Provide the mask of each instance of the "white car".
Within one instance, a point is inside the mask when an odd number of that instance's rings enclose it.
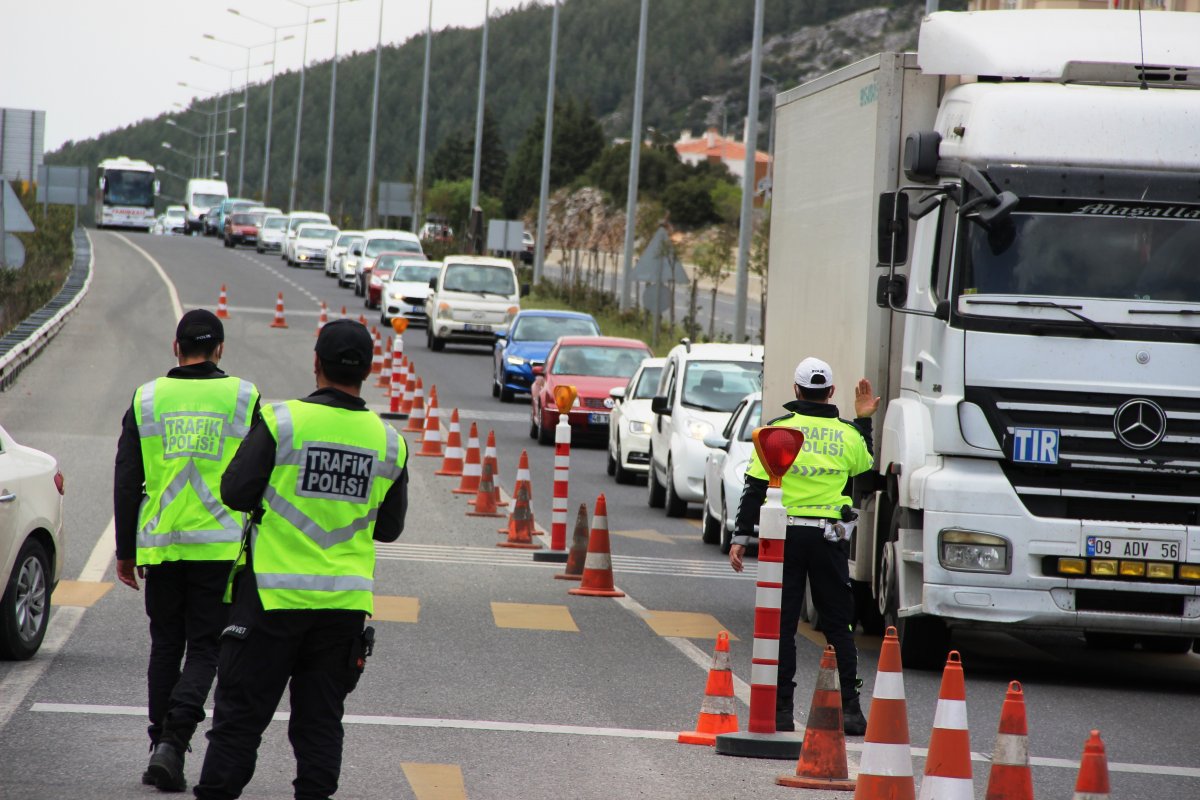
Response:
[[[37,652],[45,635],[51,611],[51,595],[59,580],[64,559],[63,508],[63,477],[54,458],[46,453],[16,443],[4,429],[0,427],[0,575],[3,579],[3,593],[0,597],[0,659],[27,660]]]
[[[665,507],[667,517],[683,517],[689,503],[699,503],[703,498],[705,461],[709,450],[704,444],[705,437],[724,428],[732,412],[747,394],[762,390],[763,347],[759,345],[710,343],[694,345],[685,339],[668,354],[657,393],[651,405],[654,416],[652,427],[647,499],[650,507]]]
[[[257,252],[261,254],[268,250],[278,250],[282,252],[286,234],[288,219],[286,215],[276,214],[266,216],[260,225],[256,246]]]
[[[331,221],[329,215],[322,212],[308,211],[294,211],[288,214],[288,221],[281,254],[281,258],[291,264],[295,257],[294,248],[295,239],[299,226],[306,224],[322,224],[329,225]]]
[[[617,483],[633,483],[637,474],[647,473],[649,460],[650,431],[653,418],[650,406],[657,389],[665,359],[661,358],[649,358],[643,360],[626,387],[613,388],[610,392],[613,404],[610,416],[607,464],[607,474],[614,477]]]
[[[381,322],[390,328],[390,319],[403,316],[413,323],[427,324],[425,300],[429,292],[429,281],[440,273],[442,262],[411,260],[405,256],[388,255],[380,257],[380,261],[386,258],[394,262],[390,274],[380,270],[378,263],[373,272],[371,281],[380,280],[382,287]]]
[[[164,213],[161,217],[162,223],[160,232],[166,234],[185,233],[187,228],[187,209],[181,205],[171,205],[166,208]]]
[[[407,253],[423,260],[425,256],[420,241],[416,235],[405,231],[382,229],[366,230],[363,235],[364,243],[360,246],[351,246],[350,257],[345,263],[353,267],[355,292],[356,296],[367,297],[367,277],[364,272],[371,267],[379,256],[384,253]]]
[[[290,266],[297,267],[315,265],[319,264],[323,266],[327,260],[330,249],[339,232],[337,227],[327,224],[304,224],[297,227],[295,238],[291,239],[292,256],[288,262]]]
[[[353,230],[341,230],[330,250],[325,267],[325,273],[327,277],[338,277],[340,273],[340,260],[347,252],[353,240],[362,236],[363,231]]]
[[[355,285],[359,261],[363,259],[363,246],[365,241],[363,233],[351,238],[346,246],[346,251],[337,257],[336,276],[340,287],[347,288]]]
[[[704,470],[703,541],[707,544],[719,544],[723,554],[729,551],[747,468],[754,452],[752,433],[760,424],[762,403],[761,392],[755,392],[742,400],[733,412],[729,421],[719,434],[710,434],[703,442],[709,449]]]

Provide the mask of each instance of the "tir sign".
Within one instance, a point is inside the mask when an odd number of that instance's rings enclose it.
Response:
[[[1059,460],[1059,453],[1060,431],[1056,429],[1026,428],[1014,428],[1012,436],[1012,461],[1019,463],[1026,463],[1050,465],[1056,465]]]
[[[560,385],[555,387],[554,392],[554,401],[561,415],[567,415],[575,402],[577,395],[577,390],[575,386],[571,385]]]
[[[783,476],[792,465],[803,447],[804,435],[800,430],[781,426],[767,426],[754,429],[752,436],[754,447],[761,462],[769,477],[769,487],[780,488]]]
[[[391,325],[394,331],[399,334],[403,334],[407,329],[409,322],[407,318],[401,317],[395,317],[391,319]]]

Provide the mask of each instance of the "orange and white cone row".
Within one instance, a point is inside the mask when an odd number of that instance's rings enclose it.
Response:
[[[379,377],[376,382],[376,387],[386,389],[390,387],[393,361],[392,344],[392,340],[389,336],[383,351],[382,369]]]
[[[399,413],[405,417],[411,417],[413,407],[416,394],[416,380],[415,365],[411,360],[407,362],[407,373],[404,379],[404,389],[401,399]]]
[[[854,800],[914,800],[915,790],[900,649],[896,628],[888,627],[882,644]]]
[[[480,445],[478,435],[477,423],[472,422],[469,430],[466,453],[461,476],[460,485],[452,490],[453,493],[462,494],[476,494],[482,474],[482,464],[480,454]]]
[[[592,526],[580,586],[570,589],[568,593],[574,595],[609,597],[624,597],[625,593],[615,588],[612,568],[605,494],[600,494],[596,502],[592,519]]]
[[[449,427],[445,453],[441,468],[435,472],[435,475],[457,477],[462,475],[464,451],[462,447],[461,430],[458,410],[456,408],[452,410],[449,422]]]
[[[1023,691],[1020,682],[1011,681],[1002,707],[998,732],[995,740],[991,767],[985,796],[985,800],[1034,800],[1028,745],[1028,732]]]
[[[440,457],[444,455],[443,450],[439,407],[436,386],[432,386],[430,393],[430,402],[426,415],[424,435],[421,441],[421,449],[414,455],[426,457]]]
[[[425,423],[425,398],[422,378],[416,377],[412,407],[409,413],[407,425],[403,428],[402,432],[418,433],[423,435]]]
[[[319,336],[322,329],[328,321],[328,312],[326,303],[322,300],[320,307],[318,322],[316,327],[315,336]]]
[[[919,800],[973,800],[974,796],[964,677],[960,654],[956,651],[950,651],[945,664],[922,783],[920,787]]]

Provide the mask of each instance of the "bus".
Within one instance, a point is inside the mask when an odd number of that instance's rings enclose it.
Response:
[[[96,220],[99,227],[116,227],[139,228],[149,231],[153,225],[155,217],[155,201],[159,188],[154,166],[147,162],[123,157],[102,160],[97,169]]]

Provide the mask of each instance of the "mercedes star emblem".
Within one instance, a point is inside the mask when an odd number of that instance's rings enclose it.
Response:
[[[1156,403],[1148,399],[1138,398],[1125,402],[1115,411],[1113,427],[1116,437],[1125,446],[1135,450],[1147,450],[1157,445],[1166,435],[1167,419],[1165,411]]]

